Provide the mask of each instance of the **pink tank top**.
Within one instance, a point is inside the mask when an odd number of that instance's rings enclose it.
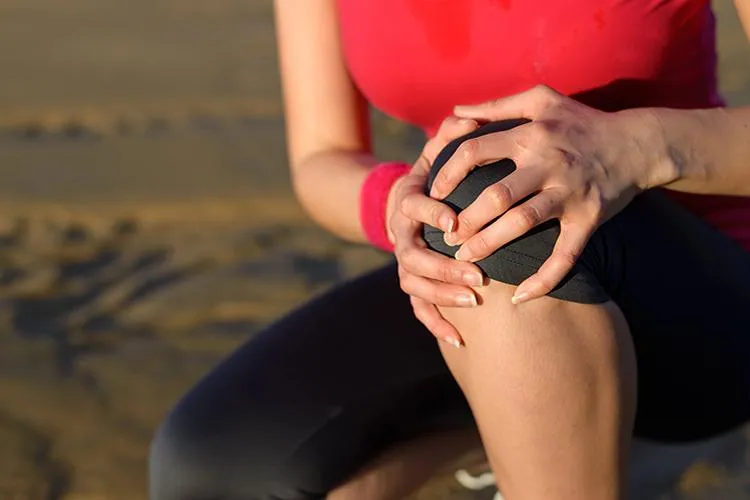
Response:
[[[422,128],[430,136],[456,104],[474,103],[513,94],[544,83],[591,106],[608,111],[651,106],[679,108],[702,108],[724,106],[716,82],[715,19],[708,0],[338,0],[344,55],[352,79],[372,105],[391,116]],[[690,195],[670,192],[672,197],[750,250],[750,198]]]

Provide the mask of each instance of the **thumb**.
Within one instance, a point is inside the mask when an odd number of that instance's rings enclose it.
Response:
[[[494,121],[525,118],[533,120],[543,111],[555,103],[561,98],[561,94],[546,86],[541,85],[520,93],[479,104],[471,105],[459,105],[454,108],[454,114],[459,117],[488,121]]]

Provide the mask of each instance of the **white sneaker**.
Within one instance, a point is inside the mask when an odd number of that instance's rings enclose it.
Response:
[[[486,472],[476,476],[471,475],[468,471],[461,469],[455,472],[454,476],[458,483],[467,489],[477,491],[495,485],[495,478],[493,472]],[[498,491],[492,500],[504,500],[503,495]]]

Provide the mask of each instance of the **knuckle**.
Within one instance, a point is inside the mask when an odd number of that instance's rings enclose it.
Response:
[[[402,291],[408,294],[410,293],[410,285],[408,275],[404,275],[400,280],[400,287]]]
[[[459,125],[461,124],[461,119],[454,116],[450,116],[445,118],[441,124],[438,131],[438,136],[450,136],[452,131]]]
[[[476,227],[473,221],[462,211],[458,216],[458,231],[462,234],[472,233],[475,231]]]
[[[414,312],[416,318],[422,323],[429,328],[430,322],[429,314],[426,312],[424,304],[418,301],[412,300],[412,308]]]
[[[480,141],[476,139],[469,139],[463,142],[462,142],[457,151],[463,159],[469,162],[474,162],[478,158]]]
[[[399,280],[399,281],[403,281],[405,278],[406,273],[401,265],[398,265],[397,268],[397,273]]]
[[[450,185],[451,181],[451,174],[447,168],[442,168],[437,175],[434,182],[440,188],[446,188]]]
[[[485,189],[484,193],[481,195],[487,198],[492,207],[498,210],[503,210],[508,208],[513,202],[513,195],[509,187],[501,181]]]
[[[441,290],[436,293],[436,297],[435,302],[438,305],[448,306],[455,305],[455,301],[450,291],[446,290]]]
[[[447,275],[445,282],[453,282],[459,284],[464,284],[464,267],[457,265],[460,263],[456,261],[450,261],[445,265],[448,270]]]
[[[469,248],[473,255],[485,255],[491,253],[493,249],[485,234],[479,232],[469,243],[468,241]]]
[[[399,204],[399,210],[402,214],[407,215],[411,212],[412,208],[413,201],[409,195],[405,195],[400,197]]]
[[[573,267],[577,261],[579,256],[573,251],[559,251],[554,258],[557,263],[557,265],[564,269],[568,269]]]
[[[429,317],[429,305],[424,299],[410,294],[409,298],[415,313],[418,313],[418,318],[421,317],[420,321],[422,321],[425,317]]]
[[[550,140],[551,132],[550,127],[548,122],[541,120],[536,121],[532,121],[529,125],[528,133],[534,142],[542,143],[546,143]]]
[[[418,249],[414,247],[408,247],[403,250],[399,259],[402,265],[405,270],[413,269],[418,259]]]
[[[436,203],[432,203],[429,209],[429,218],[430,224],[434,227],[439,228],[439,219],[443,212],[442,206]]]
[[[427,173],[430,167],[430,162],[423,153],[417,159],[414,164],[414,167],[418,170]]]
[[[403,243],[402,239],[404,234],[403,227],[403,221],[399,214],[394,211],[390,218],[389,222],[389,226],[392,230],[396,245],[397,250]]]
[[[433,267],[432,272],[432,278],[438,281],[445,282],[448,275],[450,275],[446,271],[446,267],[444,263],[441,263]]]
[[[428,140],[423,148],[421,156],[424,158],[426,163],[431,166],[431,165],[438,153],[441,148],[438,143],[439,137],[440,132],[438,130],[438,134],[434,137]]]
[[[557,102],[559,95],[554,89],[545,84],[540,84],[533,88],[540,101],[543,105],[551,106]]]
[[[546,275],[539,273],[535,281],[538,287],[538,292],[544,294],[549,293],[554,287],[554,280],[550,277]]]
[[[519,206],[515,215],[517,225],[524,229],[536,226],[541,220],[541,216],[537,208],[530,204],[527,204]]]
[[[438,280],[444,282],[450,282],[455,279],[457,274],[450,262],[443,262],[437,266],[436,275]]]

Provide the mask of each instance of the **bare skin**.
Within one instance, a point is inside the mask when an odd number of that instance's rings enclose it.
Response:
[[[493,471],[505,497],[514,500],[621,500],[626,496],[625,472],[635,407],[635,358],[627,325],[618,308],[612,302],[599,306],[572,303],[546,297],[516,307],[510,301],[514,287],[494,281],[477,291],[483,305],[471,310],[441,308],[441,313],[462,332],[467,344],[463,349],[443,348],[443,354],[472,407]]]
[[[415,235],[423,222],[443,229],[448,220],[463,244],[477,235],[446,206],[421,194],[420,183],[440,147],[476,124],[453,120],[427,144],[412,173],[394,185],[388,207],[389,228],[395,245],[402,288],[411,298],[415,314],[437,338],[466,345],[460,350],[443,343],[444,355],[475,411],[484,446],[508,500],[622,499],[624,495],[623,473],[635,403],[633,353],[625,323],[615,305],[593,306],[567,303],[540,296],[571,263],[567,256],[544,270],[545,279],[524,298],[530,302],[514,305],[510,300],[519,290],[495,281],[484,287],[473,287],[477,271],[470,256],[463,262],[431,253]],[[341,55],[334,0],[275,0],[278,39],[293,186],[304,209],[323,227],[350,241],[365,242],[357,215],[359,190],[369,170],[377,161],[371,154],[366,102],[349,78]],[[653,165],[665,170],[649,172],[651,178],[663,179],[671,188],[692,192],[747,194],[748,179],[745,158],[750,157],[750,108],[727,110],[651,110],[639,126],[657,141],[645,148],[664,153]],[[413,443],[389,451],[328,497],[336,500],[386,500],[402,498],[431,475],[477,445],[476,436],[470,432]],[[480,108],[460,110],[466,118],[502,117],[504,101]],[[750,34],[750,0],[734,0],[744,24]],[[595,224],[593,218],[572,240],[579,247]],[[479,248],[480,253],[503,243],[498,236]],[[533,147],[542,157],[549,144],[542,141]],[[465,300],[470,293],[481,305]]]

